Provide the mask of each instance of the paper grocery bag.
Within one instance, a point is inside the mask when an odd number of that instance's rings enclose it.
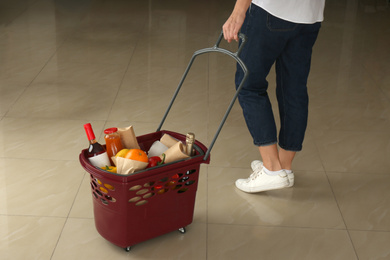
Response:
[[[169,148],[173,146],[178,142],[179,142],[178,140],[167,134],[165,134],[161,137],[160,141],[162,144]]]
[[[183,159],[190,157],[185,153],[185,148],[182,142],[178,141],[176,141],[176,143],[167,150],[165,152],[165,163],[168,163]]]
[[[115,161],[115,162],[117,169],[117,173],[123,175],[128,175],[133,173],[137,171],[145,169],[147,167],[148,163],[134,160],[128,159],[121,157],[117,157]]]
[[[130,127],[122,128],[118,128],[118,132],[119,134],[124,148],[131,149],[140,149],[133,127],[134,126],[128,126]]]

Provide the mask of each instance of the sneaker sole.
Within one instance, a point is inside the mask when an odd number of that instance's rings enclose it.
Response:
[[[268,185],[263,186],[259,187],[247,188],[245,187],[241,188],[236,182],[236,187],[240,190],[249,193],[254,193],[266,191],[281,189],[288,187],[289,187],[289,184],[286,179],[286,182],[284,183]]]

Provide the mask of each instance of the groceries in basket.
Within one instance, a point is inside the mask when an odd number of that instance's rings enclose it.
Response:
[[[87,152],[87,156],[90,162],[93,166],[100,167],[111,166],[109,158],[107,153],[103,146],[97,142],[92,127],[90,123],[84,125],[84,128],[86,132],[88,140],[89,140],[89,147]]]
[[[105,167],[100,167],[101,169],[112,173],[117,173],[117,168],[113,166],[103,166]]]
[[[115,164],[114,163],[111,158],[117,154],[117,153],[123,149],[123,147],[120,135],[118,132],[118,128],[114,128],[109,128],[105,130],[104,131],[105,136],[104,137],[106,144],[106,148],[108,156],[110,159],[111,164]]]
[[[180,141],[167,134],[164,134],[159,141],[155,141],[150,148],[148,152],[149,157],[150,156],[162,156],[163,152],[165,155],[165,163],[168,163],[183,159],[185,159],[189,157],[187,154],[185,145]]]
[[[162,156],[153,156],[148,158],[148,163],[147,168],[151,168],[161,165],[165,163],[165,153],[163,153]]]
[[[91,124],[89,123],[84,125],[90,143],[90,147],[88,151],[88,158],[91,164],[107,172],[125,175],[129,175],[145,169],[148,169],[188,158],[194,154],[193,150],[194,134],[188,132],[185,144],[178,140],[167,134],[163,135],[160,140],[156,141],[152,144],[147,152],[140,149],[133,127],[119,128],[113,127],[104,130],[106,144],[106,148],[97,142],[93,133]]]

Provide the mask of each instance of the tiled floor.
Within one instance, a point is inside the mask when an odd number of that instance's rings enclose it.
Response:
[[[0,258],[5,260],[44,259],[117,259],[307,259],[311,260],[390,259],[390,7],[386,0],[327,0],[325,21],[314,51],[309,87],[311,97],[309,126],[303,150],[293,163],[297,181],[293,188],[256,194],[245,194],[234,187],[235,179],[248,176],[250,161],[260,158],[243,121],[240,106],[235,105],[212,151],[210,164],[201,166],[193,223],[187,227],[187,233],[172,232],[136,245],[128,253],[107,241],[98,234],[95,227],[89,176],[79,164],[78,155],[88,144],[82,125],[90,121],[101,141],[103,128],[133,125],[137,135],[154,132],[194,51],[214,44],[224,22],[235,1],[207,0],[189,1],[167,0],[0,0]],[[234,61],[230,58],[217,53],[198,57],[163,128],[183,133],[194,131],[199,140],[208,146],[233,93]],[[269,77],[271,95],[274,100],[274,72]],[[236,46],[222,42],[220,46],[235,50]]]

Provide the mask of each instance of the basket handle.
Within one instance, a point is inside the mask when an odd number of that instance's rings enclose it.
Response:
[[[236,90],[236,92],[232,99],[224,116],[222,120],[206,153],[203,160],[207,160],[213,147],[226,120],[236,100],[241,89],[249,74],[248,70],[246,66],[243,61],[238,57],[241,51],[246,42],[247,38],[244,34],[240,33],[238,35],[241,41],[241,43],[236,53],[234,53],[226,49],[218,47],[223,37],[223,32],[221,32],[216,43],[213,47],[207,48],[202,49],[195,51],[187,67],[177,88],[165,113],[161,121],[159,126],[156,131],[160,131],[173,104],[177,96],[188,73],[196,57],[202,54],[214,52],[222,53],[230,56],[237,61],[244,73],[244,76],[239,86]]]

